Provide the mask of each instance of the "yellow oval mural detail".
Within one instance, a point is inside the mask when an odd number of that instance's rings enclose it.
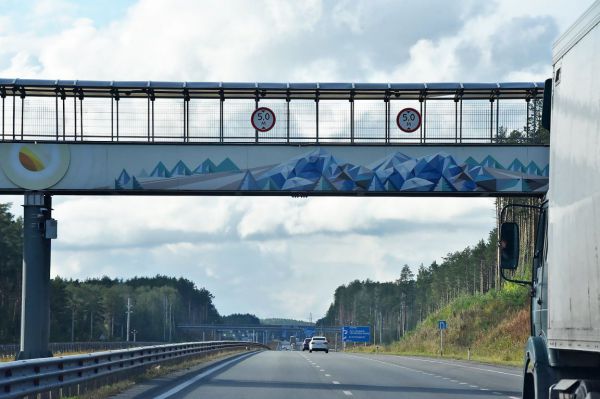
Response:
[[[19,160],[22,166],[28,170],[36,172],[45,169],[45,166],[41,159],[27,147],[22,147],[19,152]]]

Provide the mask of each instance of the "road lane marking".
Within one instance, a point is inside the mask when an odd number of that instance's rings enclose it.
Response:
[[[472,388],[480,388],[478,386],[474,385],[468,385]]]
[[[495,373],[513,376],[521,378],[522,376],[521,374],[517,374],[500,371],[477,367],[463,365],[459,364],[440,361],[431,360],[415,358],[413,357],[405,357],[405,358],[413,360],[432,363],[448,365],[455,367],[461,367],[466,368],[493,373]]]
[[[166,399],[170,397],[193,384],[198,381],[231,364],[242,360],[256,353],[248,353],[225,362],[220,364],[205,371],[178,385],[164,393],[153,398],[155,399]]]
[[[325,374],[326,377],[331,377],[331,375],[329,374]]]
[[[352,392],[344,390],[345,391],[341,391],[347,396],[351,396],[353,395]]]
[[[332,381],[333,384],[339,385],[341,383],[337,381]]]

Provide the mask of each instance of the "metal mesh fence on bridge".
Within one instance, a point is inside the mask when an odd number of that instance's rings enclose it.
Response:
[[[405,85],[396,90],[392,84],[380,85],[373,84],[366,88],[353,84],[333,89],[324,84],[309,88],[285,84],[262,89],[260,84],[231,86],[220,84],[193,89],[191,84],[161,84],[150,82],[104,82],[62,84],[58,81],[10,81],[0,79],[2,124],[0,139],[4,141],[66,141],[193,143],[217,143],[384,144],[398,144],[507,143],[511,132],[517,131],[519,143],[540,144],[538,135],[543,87],[542,83],[476,84],[437,84],[434,89],[429,85]],[[270,131],[258,131],[251,123],[251,115],[259,107],[268,107],[277,119]],[[397,121],[400,111],[413,108],[420,116],[420,126],[414,132],[404,132]]]

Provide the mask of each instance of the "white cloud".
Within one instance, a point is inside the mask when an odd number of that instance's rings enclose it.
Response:
[[[549,75],[551,42],[593,1],[504,0],[493,2],[414,1],[406,3],[382,0],[358,1],[169,1],[141,0],[121,12],[115,20],[98,22],[99,16],[85,13],[85,2],[41,2],[0,16],[0,77],[60,79],[242,81],[416,81],[539,80]],[[492,199],[455,198],[311,198],[304,200],[281,198],[190,197],[186,198],[102,197],[56,197],[55,216],[59,221],[59,238],[54,244],[53,273],[76,278],[107,275],[125,277],[160,273],[189,278],[214,293],[220,312],[253,312],[261,316],[319,317],[326,310],[336,286],[356,278],[395,279],[402,264],[428,263],[485,237],[494,224]],[[21,215],[21,197],[1,197],[16,202],[12,211]]]

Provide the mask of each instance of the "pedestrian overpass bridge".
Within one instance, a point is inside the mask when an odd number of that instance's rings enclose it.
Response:
[[[56,222],[52,217],[52,194],[101,195],[263,195],[458,196],[542,196],[548,189],[549,161],[547,137],[540,125],[543,83],[389,83],[254,83],[57,81],[0,79],[1,114],[0,153],[0,194],[24,194],[23,294],[20,359],[51,356],[48,350],[50,251],[52,238],[56,238]]]
[[[375,195],[379,196],[426,195],[484,195],[543,195],[548,187],[549,166],[547,139],[539,122],[544,83],[277,83],[124,82],[0,79],[0,94],[2,98],[2,127],[0,139],[0,193],[11,194],[40,190],[47,194],[226,195]]]

